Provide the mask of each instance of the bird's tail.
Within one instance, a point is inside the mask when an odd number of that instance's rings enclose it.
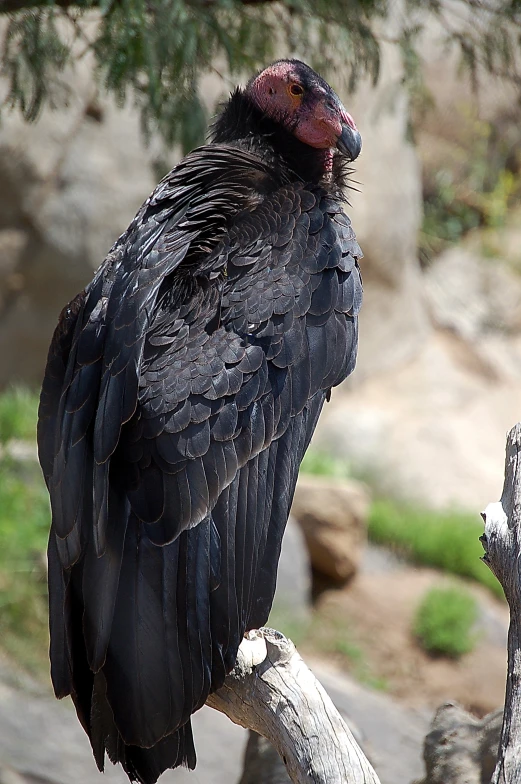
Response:
[[[52,530],[49,542],[49,587],[51,603],[51,658],[53,683],[58,697],[71,694],[79,718],[89,737],[98,768],[103,771],[106,753],[112,762],[121,764],[131,780],[146,784],[154,784],[164,770],[182,765],[195,769],[196,756],[189,717],[194,707],[183,681],[183,667],[176,668],[178,683],[172,683],[164,661],[170,644],[174,642],[171,635],[166,639],[165,627],[171,632],[176,611],[175,590],[167,584],[166,570],[176,575],[178,563],[186,568],[182,557],[177,557],[178,544],[169,550],[140,543],[138,522],[131,516],[127,522],[128,504],[111,491],[110,506],[118,511],[115,522],[120,526],[110,526],[105,555],[97,559],[93,553],[92,541],[88,543],[85,556],[68,571],[63,570],[57,549],[57,538]],[[170,701],[170,691],[177,695],[178,719],[172,718],[173,706],[164,707],[163,700]],[[122,737],[124,731],[143,741],[138,745]],[[184,657],[185,673],[190,669],[190,661],[188,656]],[[209,687],[209,682],[200,700],[205,701]],[[164,723],[164,727],[155,726],[154,721]],[[179,636],[184,638],[187,634],[181,629]]]
[[[162,740],[151,749],[128,746],[124,747],[123,757],[111,761],[121,763],[130,780],[145,784],[154,784],[165,770],[183,765],[193,770],[195,766],[196,757],[192,733],[191,720],[173,734]]]
[[[190,720],[177,731],[155,744],[153,748],[144,748],[125,744],[115,725],[113,714],[107,699],[105,678],[101,672],[94,676],[92,699],[92,711],[89,735],[95,758],[100,771],[104,771],[105,751],[113,764],[121,763],[130,780],[145,784],[154,784],[165,770],[183,765],[191,769],[195,769],[196,757]]]

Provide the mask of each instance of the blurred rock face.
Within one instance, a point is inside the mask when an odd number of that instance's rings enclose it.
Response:
[[[413,357],[421,348],[429,329],[429,323],[421,292],[421,272],[418,264],[417,239],[422,217],[422,193],[421,172],[415,148],[409,139],[409,116],[407,95],[401,83],[402,70],[398,48],[383,44],[381,76],[376,88],[366,83],[360,85],[355,96],[345,98],[346,105],[355,118],[363,138],[363,149],[353,176],[361,193],[348,194],[352,206],[348,210],[364,255],[361,265],[364,285],[364,303],[360,319],[360,347],[356,373],[351,382],[355,385],[365,377],[384,371]]]
[[[151,155],[144,146],[136,113],[129,109],[117,110],[108,102],[99,107],[94,104],[95,88],[89,71],[80,62],[71,78],[71,105],[62,111],[45,111],[35,125],[28,125],[16,114],[6,116],[0,133],[0,289],[0,386],[19,380],[36,385],[41,381],[48,346],[61,309],[90,279],[116,238],[126,227],[140,205],[156,183],[150,164]]]
[[[520,418],[521,376],[521,270],[519,211],[508,213],[505,226],[472,233],[431,260],[430,266],[422,272],[407,243],[415,214],[407,198],[418,205],[411,183],[413,165],[394,168],[386,141],[361,125],[365,145],[358,172],[364,199],[355,194],[351,214],[366,257],[362,262],[365,300],[360,326],[360,360],[351,381],[333,392],[331,404],[325,407],[314,438],[315,447],[336,453],[382,493],[437,507],[458,506],[478,511],[500,495],[503,473],[505,434]],[[484,77],[478,95],[472,92],[469,79],[461,75],[457,56],[448,56],[442,44],[443,32],[432,19],[420,48],[426,79],[436,104],[416,120],[414,135],[421,164],[424,193],[431,194],[438,187],[440,172],[447,170],[470,206],[484,204],[479,189],[465,194],[469,171],[496,164],[484,157],[483,135],[489,122],[494,124],[487,155],[507,155],[503,162],[519,174],[520,108],[508,83]],[[372,140],[386,153],[379,187],[388,197],[380,203],[376,187],[367,189],[375,159],[367,150]],[[390,239],[390,222],[398,233],[403,228],[403,262],[397,261],[397,247]],[[397,160],[406,161],[407,142],[402,141]],[[404,192],[400,194],[396,183],[404,181]],[[402,132],[405,139],[405,115],[402,110]],[[356,118],[356,102],[348,103]],[[485,205],[490,211],[498,205],[490,203]]]

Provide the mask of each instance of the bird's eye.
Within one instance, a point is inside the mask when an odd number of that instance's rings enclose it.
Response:
[[[295,83],[290,86],[290,93],[295,96],[299,96],[303,95],[304,89],[298,84]]]

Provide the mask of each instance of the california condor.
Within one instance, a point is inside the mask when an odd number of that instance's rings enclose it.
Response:
[[[91,282],[62,312],[49,352],[39,411],[39,456],[51,498],[52,524],[48,549],[52,680],[57,697],[71,695],[101,771],[106,757],[121,763],[131,780],[152,784],[166,768],[197,764],[190,719],[232,669],[245,631],[265,625],[274,595],[280,548],[301,461],[329,392],[354,369],[357,347],[357,316],[363,295],[358,263],[361,253],[342,203],[348,162],[359,156],[361,141],[354,122],[330,86],[308,66],[297,60],[279,60],[254,76],[245,88],[235,90],[213,126],[210,142],[187,155],[159,184],[110,251]]]

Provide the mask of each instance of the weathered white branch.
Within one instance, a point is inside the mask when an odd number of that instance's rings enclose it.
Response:
[[[489,504],[482,516],[485,523],[485,531],[482,541],[486,552],[483,560],[487,563],[502,585],[510,608],[510,625],[508,639],[508,665],[505,706],[497,764],[491,784],[519,784],[521,780],[521,574],[520,569],[521,557],[521,422],[510,431],[507,439],[504,488],[500,502]]]
[[[269,740],[276,748],[285,764],[293,784],[380,784],[379,779],[324,689],[305,664],[291,641],[272,629],[262,629],[248,634],[241,644],[236,665],[221,689],[209,697],[207,704],[224,713],[236,724],[255,731]]]

